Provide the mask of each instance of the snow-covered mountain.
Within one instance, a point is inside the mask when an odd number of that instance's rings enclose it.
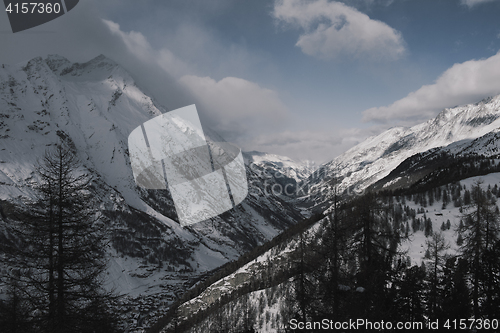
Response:
[[[175,221],[176,215],[171,197],[166,191],[141,189],[135,185],[128,155],[127,138],[131,131],[146,121],[168,111],[141,90],[124,68],[102,55],[86,63],[72,63],[63,57],[52,55],[44,59],[39,57],[18,65],[3,65],[0,69],[0,204],[5,208],[15,204],[20,197],[29,197],[34,195],[28,184],[36,179],[33,166],[46,149],[61,141],[66,142],[75,152],[86,168],[94,177],[93,185],[101,203],[102,216],[109,222],[111,245],[108,285],[123,294],[138,298],[131,301],[140,304],[137,308],[123,308],[141,319],[153,310],[172,301],[176,292],[180,292],[203,275],[258,245],[263,243],[297,222],[303,217],[295,207],[278,196],[263,194],[263,174],[247,167],[249,194],[242,204],[216,218],[183,228]],[[304,175],[293,174],[293,179]],[[259,163],[267,160],[263,156]],[[276,170],[283,166],[276,164]]]
[[[369,187],[376,189],[384,189],[393,190],[398,189],[435,186],[447,183],[452,179],[461,179],[467,176],[484,175],[494,172],[498,172],[500,168],[498,161],[500,150],[500,129],[498,128],[480,137],[473,139],[464,139],[442,147],[432,148],[426,151],[414,155],[406,159],[393,170],[385,177]]]
[[[318,193],[322,193],[329,180],[337,177],[341,191],[350,188],[360,191],[382,179],[409,157],[435,148],[448,146],[453,143],[457,145],[470,143],[474,139],[482,137],[500,128],[500,94],[474,104],[445,109],[433,119],[410,128],[399,127],[390,129],[376,136],[370,138],[350,149],[330,162],[320,167],[318,171],[306,181],[310,187],[310,195],[317,199]]]
[[[470,194],[475,184],[481,184],[482,189],[488,192],[492,202],[496,202],[500,183],[500,95],[478,103],[444,110],[434,119],[411,128],[395,128],[368,139],[322,167],[304,182],[313,188],[311,194],[302,198],[305,202],[315,202],[322,211],[329,211],[329,196],[317,190],[327,189],[334,177],[338,177],[342,189],[356,187],[360,190],[368,188],[372,190],[403,189],[398,195],[387,191],[385,199],[393,204],[393,211],[401,215],[397,218],[395,214],[387,218],[393,223],[396,219],[406,222],[407,238],[398,245],[411,265],[421,265],[429,262],[426,252],[429,237],[420,225],[420,221],[427,221],[434,232],[440,232],[449,246],[446,250],[450,256],[460,251],[456,231],[467,208],[464,192]],[[224,326],[223,317],[229,327],[252,327],[261,332],[282,332],[287,327],[290,310],[293,306],[288,303],[296,289],[290,279],[294,265],[294,255],[304,250],[299,241],[323,233],[323,226],[330,222],[327,216],[310,226],[303,234],[293,235],[207,287],[201,293],[179,305],[176,318],[186,322],[190,332],[204,332],[210,328]],[[166,321],[160,332],[173,332],[173,321]],[[446,199],[431,193],[445,193],[454,200]],[[244,313],[244,316],[231,316],[235,313]],[[318,249],[311,245],[313,254]],[[416,184],[422,187],[409,188]]]
[[[180,304],[176,312],[176,323],[182,328],[175,330],[173,318],[165,318],[163,325],[156,332],[166,333],[178,331],[185,332],[207,332],[218,326],[236,327],[240,332],[252,326],[257,332],[279,333],[284,331],[289,327],[290,313],[293,313],[293,303],[295,288],[292,268],[301,250],[300,237],[296,235],[257,256],[246,264],[208,286],[198,295]],[[457,242],[456,228],[459,226],[463,208],[449,202],[444,208],[442,199],[426,204],[418,203],[396,196],[392,198],[398,206],[409,212],[416,212],[414,218],[420,221],[429,220],[434,232],[440,232],[449,248],[444,251],[448,255],[453,256],[461,250]],[[424,263],[432,268],[431,259],[426,256],[427,242],[433,238],[425,234],[424,230],[411,226],[409,230],[409,238],[403,241],[400,246],[410,264],[420,266]],[[500,173],[492,173],[485,176],[467,178],[455,183],[456,188],[460,187],[464,192],[469,191],[479,180],[483,190],[496,188],[495,193],[500,183]],[[302,239],[312,238],[325,232],[321,225],[328,221],[324,219],[316,223],[303,234]],[[403,214],[403,220],[412,220],[408,215]],[[444,192],[446,185],[439,188]],[[410,194],[409,198],[417,199]],[[189,328],[183,330],[183,326]],[[313,244],[311,248],[316,249]]]
[[[168,111],[141,90],[125,69],[106,57],[100,56],[84,64],[72,63],[61,56],[48,56],[15,66],[3,65],[0,69],[0,242],[6,234],[2,223],[8,223],[10,209],[20,198],[34,196],[29,183],[36,180],[33,166],[46,149],[63,140],[72,148],[94,178],[93,184],[101,206],[102,218],[108,222],[111,245],[107,284],[126,296],[122,310],[126,316],[135,318],[129,325],[145,324],[160,313],[179,295],[197,281],[207,276],[211,271],[270,239],[311,214],[307,208],[315,205],[322,210],[328,207],[328,191],[332,178],[339,178],[341,189],[355,188],[359,190],[374,186],[385,188],[408,185],[407,174],[418,175],[412,182],[425,177],[437,177],[449,161],[472,156],[495,158],[499,154],[500,124],[500,95],[469,105],[444,110],[435,118],[411,128],[394,128],[361,143],[315,171],[315,166],[306,161],[293,161],[285,157],[257,152],[244,153],[249,190],[248,196],[240,205],[216,218],[183,228],[178,224],[172,199],[166,191],[141,189],[135,185],[128,155],[127,137],[140,124]],[[206,130],[207,137],[220,141],[216,133]]]
[[[318,167],[314,161],[304,160],[297,161],[285,156],[255,151],[244,152],[244,157],[247,164],[249,165],[253,164],[257,166],[261,166],[267,168],[269,175],[278,172],[285,178],[290,178],[298,182],[302,181],[308,178]]]

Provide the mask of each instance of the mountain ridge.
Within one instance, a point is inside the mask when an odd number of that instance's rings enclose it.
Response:
[[[109,228],[110,251],[110,265],[108,269],[107,286],[126,296],[129,303],[137,303],[141,317],[155,316],[151,308],[160,311],[173,301],[176,293],[182,293],[206,273],[269,240],[302,219],[300,211],[281,197],[264,194],[264,181],[275,182],[262,177],[258,165],[252,170],[247,164],[247,176],[250,195],[238,206],[218,217],[184,228],[175,221],[176,215],[172,199],[166,191],[141,189],[136,186],[128,156],[128,135],[137,126],[168,111],[144,93],[124,68],[102,55],[82,64],[73,63],[61,56],[51,55],[45,58],[37,57],[24,63],[0,68],[0,201],[4,207],[15,205],[24,197],[33,198],[37,196],[29,184],[38,180],[33,166],[45,150],[60,142],[68,145],[94,179],[92,186],[101,204],[101,216]],[[127,310],[124,314],[132,328],[136,325],[131,318],[135,311]],[[7,223],[12,216],[7,215],[0,223]],[[274,165],[274,170],[279,172],[279,166]]]
[[[303,199],[308,201],[310,196],[317,201],[318,197],[317,193],[323,193],[328,179],[337,178],[340,191],[352,188],[362,191],[372,184],[385,177],[407,158],[430,149],[446,146],[460,140],[475,139],[488,133],[500,127],[500,94],[478,102],[452,108],[446,108],[435,117],[427,121],[408,128],[402,127],[395,127],[387,130],[378,135],[369,138],[329,162],[322,165],[318,171],[321,177],[311,177],[305,181],[311,189],[311,194]]]
[[[480,186],[493,204],[500,195],[498,191],[500,183],[500,102],[500,95],[473,104],[444,110],[435,118],[411,128],[415,137],[417,132],[436,133],[438,138],[434,141],[428,138],[414,146],[416,138],[408,138],[408,129],[394,128],[367,140],[358,147],[354,147],[347,155],[360,157],[354,165],[359,173],[373,164],[384,164],[390,156],[395,162],[360,186],[372,192],[382,191],[374,195],[387,205],[383,208],[372,214],[386,214],[386,222],[407,236],[398,245],[407,256],[402,257],[397,266],[406,261],[407,268],[417,268],[433,261],[427,256],[425,245],[432,241],[433,230],[439,233],[450,246],[451,256],[460,252],[460,245],[455,231],[470,207],[471,196],[474,186]],[[326,255],[316,247],[328,239],[317,240],[336,219],[333,214],[331,192],[321,192],[301,199],[319,199],[323,218],[261,254],[246,264],[235,268],[227,275],[208,286],[194,297],[183,302],[168,316],[160,320],[150,332],[177,332],[178,326],[191,332],[202,332],[213,327],[244,327],[267,332],[280,332],[287,329],[288,320],[300,315],[301,300],[308,297],[300,293],[301,280],[306,273],[293,273],[294,267],[301,267],[308,245],[312,245],[308,255],[320,253]],[[399,192],[391,192],[391,188],[385,186],[404,176],[416,174],[415,181],[421,181],[434,172],[438,174],[423,186],[409,191],[410,182],[401,183]],[[308,179],[325,188],[333,184],[334,177],[328,163]],[[348,285],[338,285],[342,292],[362,295],[364,288],[356,288],[355,275]],[[334,200],[349,204],[348,200],[361,193],[348,192]],[[380,156],[372,161],[362,160],[364,151]],[[332,257],[325,256],[323,265],[331,268]],[[349,184],[349,175],[344,174],[344,188],[355,184]],[[246,316],[244,320],[231,314],[240,311]],[[353,314],[357,314],[360,304],[355,304]],[[304,239],[312,239],[311,244],[303,245]],[[449,130],[439,132],[443,125],[447,125]],[[349,209],[347,215],[338,214],[340,220],[353,211]],[[319,299],[313,298],[306,304],[313,304]],[[383,147],[375,147],[379,142],[384,142]],[[319,295],[324,295],[325,290],[319,290]],[[465,172],[453,173],[454,169]],[[347,159],[345,165],[352,166]]]

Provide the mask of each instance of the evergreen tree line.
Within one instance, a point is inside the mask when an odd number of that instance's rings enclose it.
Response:
[[[500,170],[500,165],[497,161],[498,156],[489,157],[485,157],[481,155],[471,155],[459,156],[451,155],[449,161],[419,180],[410,187],[411,190],[420,192],[438,186],[456,182],[462,179],[478,176],[486,175],[490,173],[499,172]]]
[[[385,191],[379,192],[380,196],[387,197],[394,202],[392,217],[396,221],[401,221],[405,223],[404,229],[406,237],[411,232],[424,231],[426,237],[430,237],[434,231],[430,217],[427,215],[433,206],[435,211],[440,209],[443,210],[454,207],[459,209],[460,213],[463,213],[463,209],[470,206],[472,201],[471,189],[467,189],[465,185],[461,185],[459,181],[430,189],[423,192],[405,194],[397,190],[397,196],[391,191]],[[500,190],[496,184],[492,187],[490,183],[484,193],[489,201],[494,205],[500,195]],[[449,219],[440,226],[441,231],[451,230],[451,222]],[[416,209],[410,207],[410,201],[421,207]],[[442,216],[442,213],[436,212],[436,215]],[[423,214],[419,218],[417,214]]]
[[[7,297],[0,301],[0,327],[2,332],[11,333],[18,333],[117,332],[117,320],[111,310],[111,304],[115,301],[115,297],[103,288],[103,274],[107,265],[105,256],[106,242],[105,224],[100,219],[93,193],[92,178],[84,172],[79,162],[70,148],[60,144],[55,148],[48,150],[35,167],[37,181],[31,184],[35,194],[34,199],[26,199],[4,218],[5,227],[11,237],[2,244],[3,257],[1,280],[3,289],[7,291]]]
[[[288,300],[287,313],[282,314],[283,320],[316,321],[327,319],[339,322],[360,318],[372,321],[399,322],[419,321],[424,322],[439,320],[442,329],[447,320],[471,319],[496,320],[500,311],[500,214],[495,202],[497,189],[482,190],[480,183],[476,183],[465,195],[459,196],[464,190],[458,183],[441,190],[435,189],[408,197],[399,198],[394,202],[394,197],[371,193],[342,204],[335,202],[333,212],[326,218],[314,239],[301,238],[298,253],[293,263],[295,270],[291,296]],[[408,217],[415,216],[407,207],[403,209],[401,201],[414,198],[422,204],[423,197],[441,200],[445,196],[451,196],[451,200],[463,197],[461,223],[455,230],[461,239],[459,252],[453,255],[447,253],[450,246],[441,232],[426,232],[426,260],[420,265],[411,265],[409,258],[398,250],[401,241],[408,236],[408,226],[401,217],[406,209]],[[446,224],[441,227],[446,230],[451,227]]]
[[[431,153],[427,152],[416,154],[403,161],[396,169],[392,171],[390,176],[376,184],[373,188],[382,189],[392,188],[395,192],[404,193],[412,192],[417,193],[455,182],[464,179],[472,177],[485,175],[500,171],[500,163],[498,163],[498,156],[486,156],[474,154],[453,154],[445,152]],[[407,180],[399,182],[395,185],[389,185],[386,187],[388,181],[395,179],[397,176]]]
[[[242,296],[254,291],[277,285],[285,281],[293,275],[293,273],[289,266],[283,267],[279,265],[274,265],[272,261],[267,264],[266,271],[258,272],[250,277],[248,281],[234,292],[223,295],[217,302],[211,305],[206,311],[191,315],[186,321],[178,320],[178,310],[181,305],[192,299],[197,297],[211,285],[235,272],[241,267],[249,263],[257,258],[261,255],[271,250],[278,252],[286,247],[289,241],[312,226],[325,216],[319,214],[315,214],[309,218],[305,219],[279,234],[270,241],[256,247],[251,251],[240,256],[237,260],[229,262],[216,269],[208,272],[197,281],[195,286],[191,288],[172,304],[166,314],[157,321],[148,331],[148,333],[156,333],[165,330],[166,327],[172,328],[175,322],[176,329],[168,329],[167,332],[181,332],[189,330],[193,324],[201,323],[213,314],[219,312],[219,309],[226,304]]]
[[[280,241],[281,248],[293,239],[296,244],[285,265],[276,265],[274,256],[265,266],[265,270],[254,272],[250,280],[234,292],[224,294],[206,310],[178,320],[177,307],[171,309],[169,332],[181,332],[193,330],[211,332],[245,332],[261,325],[243,325],[243,323],[257,323],[268,318],[268,314],[263,314],[262,301],[249,303],[254,319],[246,321],[234,314],[242,299],[249,293],[256,290],[279,288],[271,297],[287,299],[278,316],[274,316],[275,326],[285,331],[290,318],[305,321],[328,319],[339,321],[362,318],[374,321],[426,321],[439,319],[442,326],[446,320],[476,318],[494,319],[494,312],[500,310],[497,286],[499,273],[498,259],[498,211],[495,204],[499,191],[496,185],[483,191],[478,183],[468,190],[457,182],[420,193],[393,195],[389,193],[370,193],[347,201],[334,195],[332,212],[323,218],[319,229],[311,228],[311,220],[298,225],[280,237],[260,248],[249,258],[254,258]],[[452,203],[461,209],[462,215],[460,227],[452,227],[450,220],[441,224],[441,231],[452,230],[457,232],[460,251],[455,255],[446,254],[449,247],[441,232],[432,229],[432,222],[425,207],[415,209],[408,207],[409,200],[429,208],[444,201],[446,206]],[[412,231],[423,231],[427,237],[425,263],[412,265],[409,257],[398,248]],[[466,250],[478,245],[467,243],[468,239],[484,239],[487,245],[478,257],[483,259],[476,265]],[[242,266],[235,262],[225,266],[226,273],[219,272],[218,279]],[[197,294],[215,281],[211,278],[198,289]],[[484,230],[479,237],[470,234],[475,230]],[[480,223],[486,226],[474,229]],[[424,214],[420,219],[416,214]],[[477,313],[473,310],[477,303]],[[474,292],[476,284],[478,292]]]
[[[289,298],[289,289],[285,283],[271,287],[252,293],[244,294],[236,299],[226,304],[215,307],[210,312],[203,320],[193,323],[188,330],[183,330],[179,325],[176,332],[207,333],[248,333],[269,331],[265,328],[272,328],[282,332],[284,326],[279,324],[283,323],[282,314],[287,312],[285,308],[279,309],[281,299]],[[278,308],[278,311],[265,311],[266,306],[268,308]]]

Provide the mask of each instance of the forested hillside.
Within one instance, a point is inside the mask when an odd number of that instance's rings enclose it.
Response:
[[[162,332],[186,331],[193,332],[292,332],[293,322],[343,322],[355,318],[361,318],[373,322],[420,322],[424,325],[438,321],[441,329],[453,328],[453,320],[478,318],[491,327],[498,324],[496,316],[500,310],[500,244],[499,240],[500,216],[496,203],[500,194],[498,173],[485,177],[487,183],[476,177],[443,185],[421,192],[409,191],[373,193],[351,198],[338,198],[336,209],[312,226],[299,229],[287,242],[281,242],[265,253],[205,289],[199,296],[179,305],[169,316],[170,323]]]

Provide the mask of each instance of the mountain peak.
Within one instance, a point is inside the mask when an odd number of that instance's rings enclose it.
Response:
[[[71,66],[71,62],[66,58],[62,56],[55,54],[51,54],[46,57],[45,62],[54,73],[60,74],[61,71],[70,66]]]
[[[486,114],[496,114],[500,115],[499,109],[500,103],[500,94],[498,95],[485,98],[478,102],[474,103],[467,104],[450,108],[446,108],[437,115],[435,119],[432,119],[428,121],[448,121],[452,118],[458,116],[465,117],[469,118],[480,117]]]
[[[106,285],[124,294],[131,293],[134,298],[131,302],[137,302],[136,295],[158,299],[174,299],[170,295],[184,287],[184,281],[194,281],[204,274],[271,239],[290,226],[301,220],[303,215],[299,209],[275,193],[266,195],[264,191],[279,181],[278,177],[268,180],[265,174],[245,170],[249,194],[244,204],[216,218],[184,228],[170,218],[178,216],[169,191],[141,189],[135,182],[129,154],[128,136],[135,128],[161,114],[164,109],[157,105],[137,86],[124,68],[102,55],[84,63],[73,63],[58,55],[51,55],[43,59],[39,57],[9,69],[0,69],[0,193],[0,199],[20,203],[23,197],[34,198],[36,194],[29,185],[38,181],[37,174],[33,171],[38,157],[43,155],[44,150],[62,140],[70,145],[83,165],[78,171],[91,174],[94,178],[92,185],[95,190],[102,217],[112,241],[109,248],[110,264]],[[163,305],[140,300],[139,313],[146,313]],[[273,166],[273,171],[299,178],[300,174]],[[212,178],[198,179],[209,184]],[[218,139],[215,133],[210,133],[210,139]],[[164,263],[166,268],[159,269]]]
[[[114,67],[119,66],[115,61],[109,58],[102,54],[101,54],[96,57],[92,59],[83,65],[91,66],[89,65],[95,65],[99,67],[106,66],[110,66]]]
[[[61,71],[60,74],[62,76],[66,75],[77,76],[82,76],[91,73],[95,73],[96,71],[104,73],[108,75],[117,68],[122,68],[115,61],[109,58],[102,54],[101,54],[89,61],[84,63],[75,63]]]
[[[445,109],[434,118],[410,128],[395,127],[367,139],[344,153],[324,166],[326,172],[341,179],[341,189],[358,186],[363,189],[386,176],[406,159],[412,156],[435,148],[444,147],[456,142],[468,142],[481,137],[500,128],[500,94],[474,103]],[[322,179],[310,179],[311,185],[321,184]]]

